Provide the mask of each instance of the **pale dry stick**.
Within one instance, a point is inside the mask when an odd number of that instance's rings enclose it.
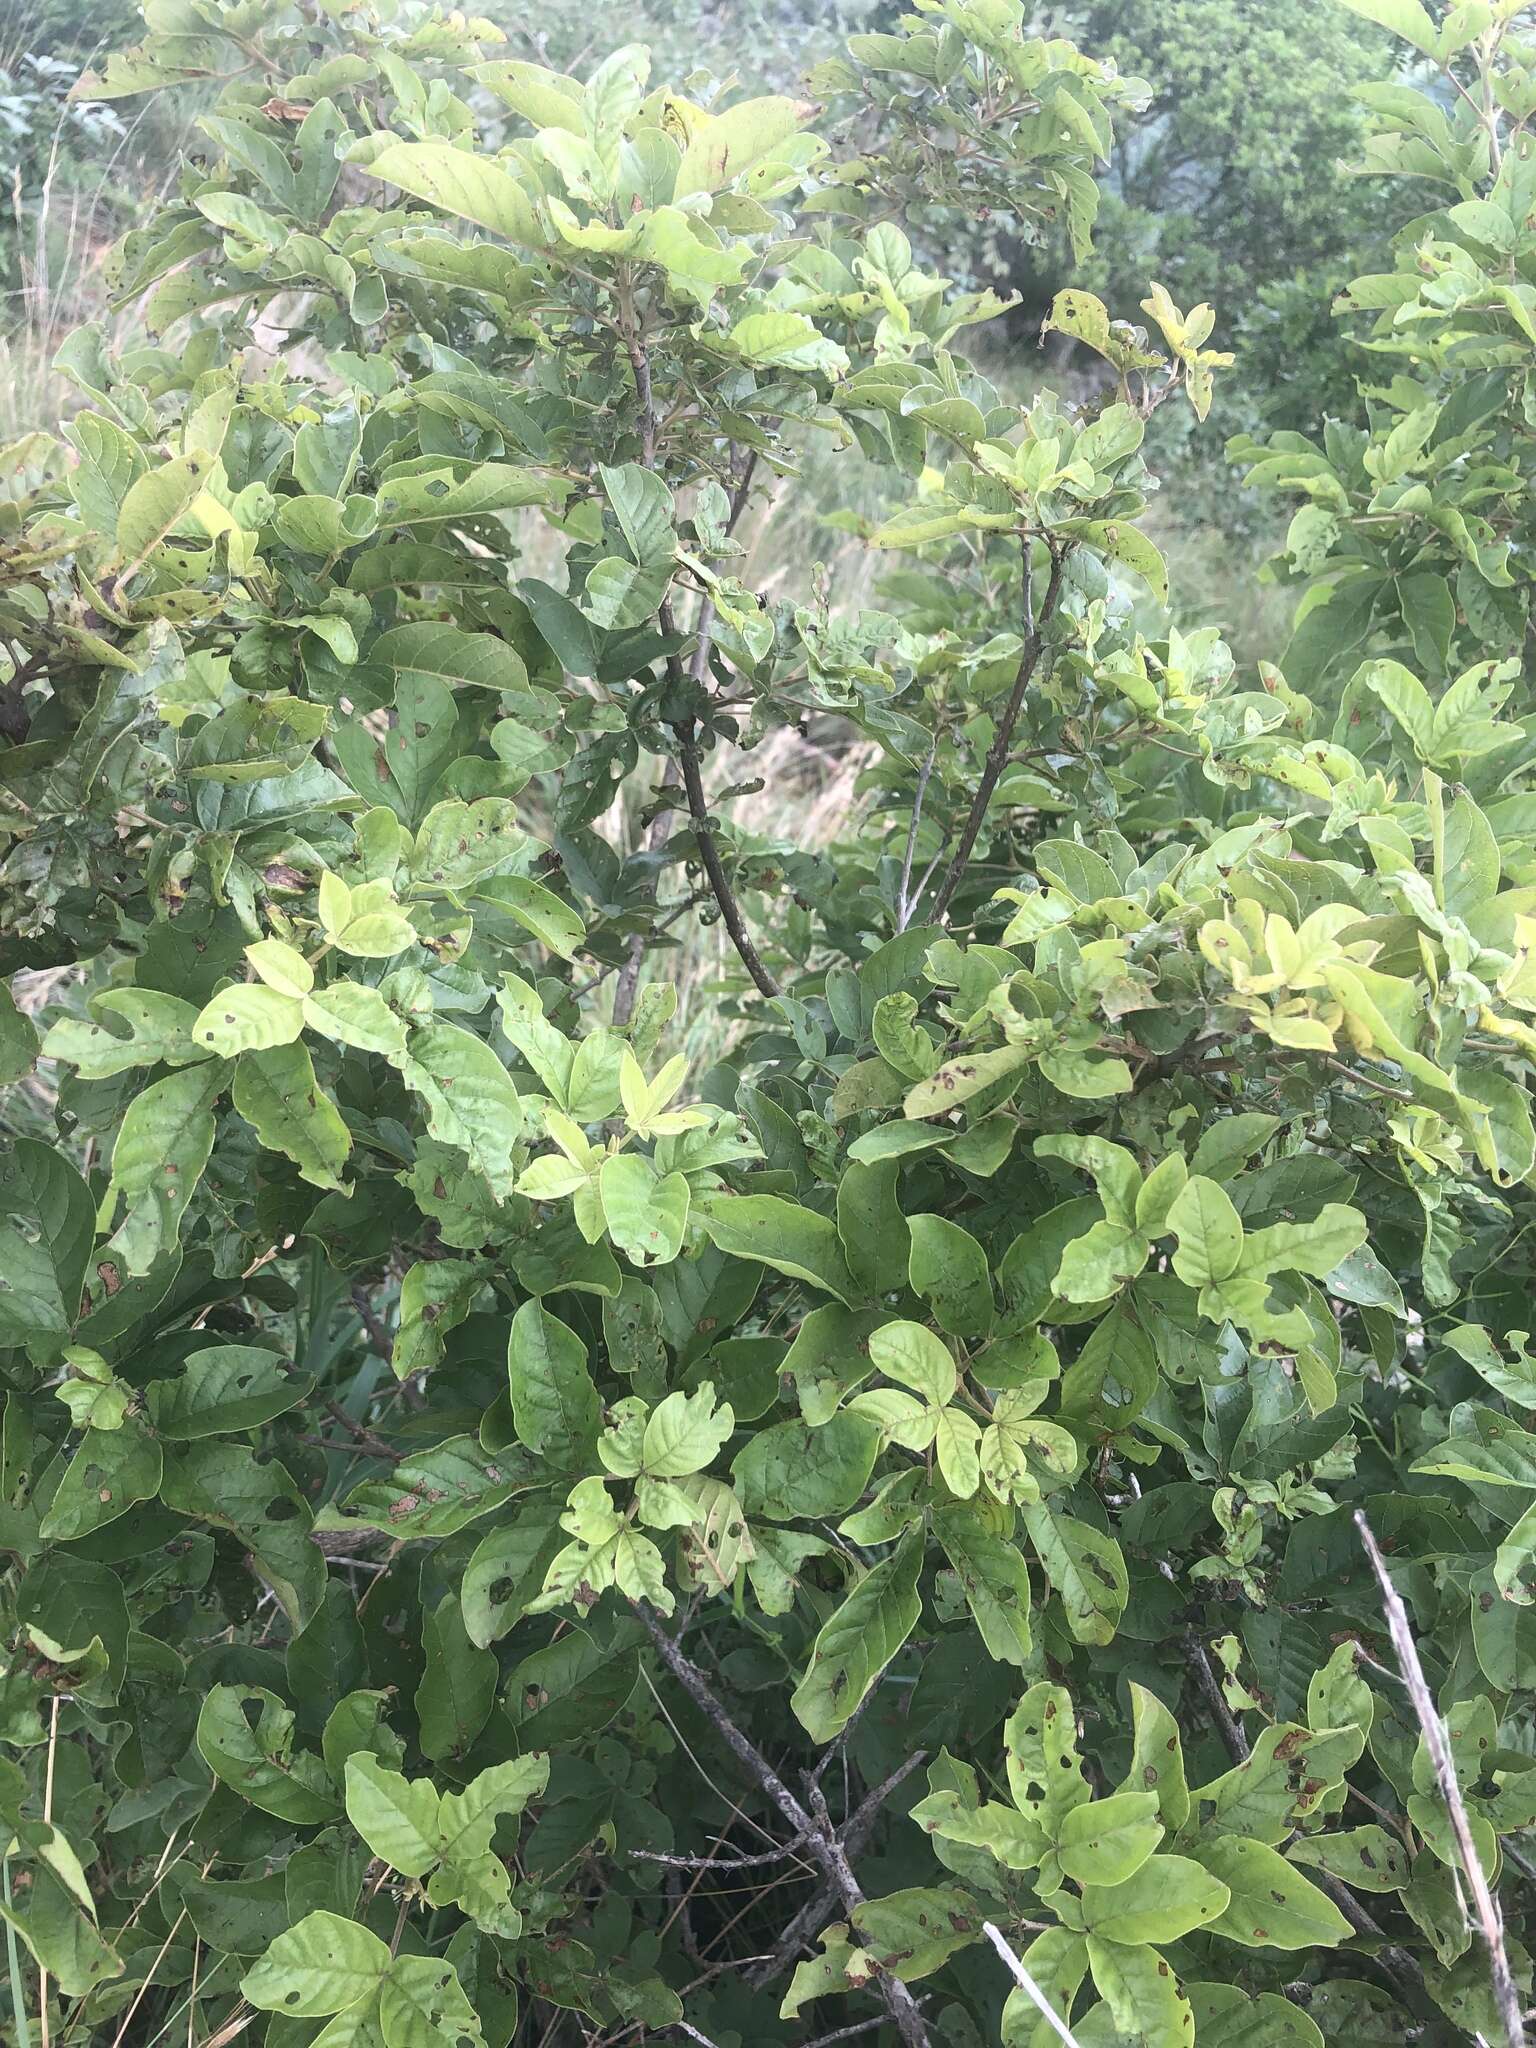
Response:
[[[62,1695],[56,1692],[52,1697],[43,1807],[43,1822],[51,1828],[51,1815],[57,1746],[57,1730]],[[48,1973],[39,1966],[39,2026],[42,2048],[50,2048],[50,2025],[48,2007]]]
[[[1471,1830],[1446,1730],[1425,1679],[1405,1607],[1386,1570],[1384,1559],[1364,1513],[1357,1509],[1353,1517],[1379,1586],[1393,1648],[1434,1767],[1437,1782],[1448,1809],[1465,1874],[1472,1891],[1480,1929],[1488,1950],[1495,1998],[1508,2048],[1528,2048],[1520,2001],[1505,1946],[1501,1914],[1491,1892]]]
[[[152,1984],[156,1970],[171,1946],[187,1914],[187,1909],[182,1908],[151,1964],[111,2044],[111,2048],[121,2048],[129,2027],[139,2006]]]
[[[831,2044],[849,2039],[873,2031],[886,2023],[883,2019],[878,2018],[858,2022],[819,2036],[807,2044],[805,2048],[831,2048]]]
[[[765,1866],[794,1857],[800,1841],[798,1837],[779,1847],[755,1854],[720,1857],[715,1856],[679,1855],[632,1848],[627,1852],[631,1858],[655,1863],[676,1869],[703,1872],[728,1871]]]
[[[837,1890],[830,1880],[798,1910],[781,1935],[773,1951],[760,1962],[749,1982],[755,1988],[761,1988],[772,1982],[801,1950],[805,1949],[836,1908]],[[916,1751],[881,1783],[869,1791],[843,1826],[842,1836],[851,1857],[861,1854],[869,1839],[880,1810],[887,1798],[911,1773],[927,1761],[927,1751]]]
[[[995,1925],[989,1921],[983,1921],[983,1931],[1013,1976],[1016,1982],[1067,2048],[1080,2048],[1080,2044],[1065,2021],[1057,2014],[1020,1958]]]
[[[926,757],[919,771],[914,795],[910,822],[905,845],[898,891],[897,912],[897,932],[902,933],[907,929],[916,901],[911,891],[911,877],[925,794],[935,764],[937,739],[931,743]]]
[[[204,2039],[198,2048],[227,2048],[227,2044],[253,2024],[261,2015],[253,2009],[241,2016],[238,2008],[215,2032]]]
[[[119,1940],[131,1928],[141,1912],[154,1898],[167,1871],[188,1854],[192,1846],[189,1841],[173,1854],[179,1832],[178,1828],[173,1830],[161,1854],[148,1889],[138,1899],[114,1937]],[[57,2048],[64,2048],[85,2009],[86,1999],[82,1995],[66,2020],[57,2041]],[[212,1863],[211,1857],[200,1875],[205,1877]]]
[[[251,1262],[241,1275],[242,1280],[248,1279],[276,1258],[290,1251],[297,1241],[296,1235],[289,1234],[278,1244],[274,1245]],[[198,1315],[191,1326],[194,1331],[204,1327],[207,1317],[216,1303],[209,1303]]]

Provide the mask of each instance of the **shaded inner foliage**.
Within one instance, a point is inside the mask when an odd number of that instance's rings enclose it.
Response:
[[[412,2048],[887,2040],[915,2048],[1231,2048],[1520,2041],[1536,1821],[1536,1356],[1530,1349],[1536,718],[1526,680],[1536,332],[1536,56],[1517,7],[1352,0],[1401,39],[1393,81],[1364,88],[1392,255],[1342,295],[1359,381],[1349,414],[1230,451],[1293,514],[1272,575],[1298,588],[1295,633],[1250,677],[1211,628],[1183,628],[1145,514],[1147,422],[1166,406],[1204,422],[1229,357],[1210,306],[1055,292],[1048,324],[1104,365],[1093,400],[1003,398],[963,351],[1003,302],[937,275],[910,225],[989,215],[1088,260],[1103,166],[1141,89],[999,0],[934,0],[817,67],[809,100],[661,79],[633,46],[572,77],[500,53],[491,25],[431,11],[151,0],[144,39],[80,88],[94,105],[186,86],[210,100],[176,190],[119,247],[114,286],[141,340],[83,330],[61,352],[80,410],[0,452],[0,1381],[0,1767],[8,2041]],[[882,473],[885,516],[844,518],[883,562],[871,604],[842,603],[822,572],[756,579],[753,525],[818,446]],[[859,749],[855,808],[827,848],[742,823],[760,748],[813,719]],[[712,1066],[678,1046],[679,936],[719,926],[730,943]]]

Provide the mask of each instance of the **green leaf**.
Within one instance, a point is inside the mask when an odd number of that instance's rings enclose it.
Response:
[[[817,1635],[806,1670],[789,1702],[798,1720],[817,1743],[828,1743],[844,1728],[869,1691],[915,1627],[922,1608],[916,1589],[922,1562],[922,1531],[915,1529],[904,1536],[894,1552],[868,1572]]]
[[[1053,1927],[1037,1935],[1020,1957],[1033,1982],[1059,2019],[1070,2014],[1079,1988],[1088,1971],[1087,1945],[1081,1936],[1065,1928]],[[1062,2038],[1057,2028],[1043,2016],[1034,2000],[1020,1986],[1010,1991],[1001,2018],[1001,2048],[1050,2048]]]
[[[469,151],[442,144],[394,142],[359,166],[369,175],[387,182],[451,215],[483,227],[521,246],[543,248],[550,239],[522,186],[503,168]]]
[[[262,1145],[287,1157],[297,1166],[301,1179],[320,1188],[342,1188],[341,1174],[351,1150],[351,1136],[337,1107],[319,1087],[309,1051],[301,1044],[292,1043],[242,1054],[236,1065],[232,1094],[233,1107],[255,1130]]]
[[[933,1528],[957,1576],[985,1646],[993,1659],[1027,1669],[1031,1660],[1030,1584],[1026,1560],[1016,1544],[993,1528],[988,1516],[964,1507],[936,1509]]]
[[[405,1878],[423,1878],[442,1852],[442,1830],[438,1824],[438,1795],[426,1777],[413,1781],[385,1768],[378,1758],[364,1751],[346,1759],[346,1818],[378,1856]]]
[[[1225,1280],[1238,1270],[1243,1251],[1243,1226],[1232,1201],[1219,1184],[1203,1175],[1192,1175],[1168,1211],[1167,1224],[1180,1241],[1172,1262],[1175,1273],[1190,1286],[1202,1287]]]
[[[1321,1870],[1354,1889],[1375,1892],[1399,1891],[1410,1881],[1408,1857],[1402,1839],[1378,1825],[1370,1825],[1297,1838],[1286,1851],[1287,1860]]]
[[[338,2013],[375,1994],[392,1962],[384,1941],[356,1922],[325,1910],[309,1913],[274,1942],[259,1963],[241,1979],[240,1988],[245,1999],[259,2010],[277,2011],[291,2018],[312,2018]]]
[[[473,1644],[466,1631],[458,1598],[449,1592],[424,1617],[422,1646],[426,1670],[414,1697],[422,1750],[427,1757],[439,1761],[462,1754],[486,1724],[494,1701],[500,1670],[494,1653]]]
[[[302,1002],[257,982],[233,985],[212,998],[194,1020],[191,1030],[194,1043],[220,1059],[231,1058],[245,1052],[285,1046],[298,1037],[303,1025]]]
[[[128,1415],[115,1430],[88,1428],[55,1491],[38,1531],[43,1542],[75,1541],[118,1518],[138,1502],[153,1499],[159,1491],[163,1466],[161,1447],[137,1419]]]
[[[1019,1512],[1064,1611],[1070,1632],[1080,1643],[1101,1645],[1112,1641],[1126,1606],[1129,1582],[1123,1555],[1114,1538],[1084,1522],[1056,1512],[1044,1502],[1021,1504]]]
[[[604,1159],[597,1178],[604,1219],[613,1242],[635,1265],[667,1264],[679,1255],[686,1231],[690,1204],[690,1185],[681,1172],[659,1177],[649,1159],[634,1153],[621,1153]]]
[[[906,1981],[916,1980],[941,1967],[954,1954],[980,1937],[981,1917],[968,1893],[956,1887],[929,1887],[898,1891],[859,1903],[850,1916],[852,1925],[876,1967]]]
[[[1064,1816],[1054,1844],[1064,1874],[1080,1884],[1113,1888],[1131,1877],[1151,1855],[1164,1834],[1155,1794],[1144,1792],[1118,1792],[1077,1807]]]
[[[550,1565],[564,1543],[555,1508],[543,1502],[524,1508],[515,1520],[497,1527],[482,1538],[466,1567],[460,1589],[466,1630],[471,1641],[485,1648],[508,1633],[541,1590]]]
[[[1191,1806],[1177,1721],[1167,1707],[1148,1689],[1133,1681],[1128,1685],[1132,1708],[1133,1752],[1125,1789],[1148,1790],[1157,1795],[1159,1817],[1171,1832],[1183,1829]]]
[[[1088,1959],[1093,1978],[1121,2034],[1166,2048],[1193,2048],[1195,2037],[1193,2013],[1173,1971],[1156,1949],[1101,1941],[1091,1934],[1087,1938]]]
[[[712,1462],[734,1431],[734,1415],[728,1402],[715,1409],[713,1384],[705,1381],[691,1396],[679,1392],[666,1396],[646,1421],[641,1448],[641,1468],[648,1477],[664,1479],[682,1477],[701,1471]]]
[[[379,1992],[379,2018],[386,2048],[445,2048],[449,2042],[456,2048],[485,2048],[480,2019],[469,2001],[451,1963],[440,1957],[401,1954],[392,1960]]]
[[[126,1037],[97,1022],[65,1017],[51,1025],[41,1045],[42,1057],[69,1061],[84,1079],[103,1079],[136,1066],[164,1061],[180,1067],[208,1055],[191,1038],[197,1015],[196,1007],[174,996],[155,991],[131,989],[106,989],[93,997],[90,1004],[92,1019],[115,1019],[127,1027]]]
[[[1070,1696],[1063,1686],[1043,1682],[1030,1687],[1005,1725],[1005,1760],[1010,1791],[1021,1812],[1039,1818],[1053,1837],[1064,1814],[1091,1797],[1077,1745],[1077,1729]]]
[[[1198,1860],[1230,1893],[1230,1904],[1208,1924],[1208,1930],[1247,1947],[1271,1947],[1290,1950],[1335,1946],[1350,1935],[1349,1923],[1331,1900],[1268,1845],[1234,1836],[1224,1836],[1198,1842],[1195,1851]]]
[[[919,1324],[907,1321],[890,1322],[869,1333],[865,1346],[870,1364],[881,1373],[920,1394],[927,1404],[940,1409],[955,1395],[958,1377],[955,1361],[943,1341]]]
[[[145,1393],[154,1427],[162,1437],[179,1441],[249,1431],[302,1403],[314,1388],[312,1377],[295,1372],[290,1362],[271,1350],[255,1346],[215,1345],[188,1355],[177,1377],[151,1381]]]
[[[146,1274],[160,1254],[177,1246],[181,1218],[210,1159],[216,1134],[212,1106],[227,1078],[227,1067],[214,1062],[167,1076],[134,1098],[125,1111],[112,1154],[112,1176],[105,1208],[109,1214],[118,1200],[124,1208],[111,1242],[132,1275]]]
[[[596,1445],[602,1409],[588,1368],[586,1348],[576,1333],[533,1300],[524,1303],[512,1319],[508,1347],[508,1371],[514,1422],[519,1440],[537,1455],[551,1457],[557,1469],[580,1470],[588,1461]]]
[[[1173,1942],[1202,1927],[1212,1926],[1226,1909],[1231,1896],[1226,1885],[1200,1863],[1182,1855],[1151,1854],[1131,1874],[1116,1882],[1093,1882],[1083,1886],[1082,1911],[1086,1928],[1102,1941],[1133,1944]],[[1094,1807],[1080,1805],[1071,1817],[1092,1814]]]
[[[328,1527],[374,1527],[398,1538],[447,1536],[500,1506],[516,1492],[537,1484],[531,1459],[515,1444],[494,1454],[486,1452],[474,1437],[456,1436],[406,1457],[388,1473],[365,1480],[346,1495]]]
[[[213,1773],[248,1802],[295,1824],[307,1825],[332,1820],[341,1808],[321,1759],[294,1748],[295,1715],[276,1696],[263,1688],[217,1685],[207,1694],[197,1720],[197,1748]],[[247,1709],[253,1704],[260,1709],[254,1722]]]
[[[186,1443],[167,1453],[161,1490],[166,1506],[234,1533],[247,1548],[258,1571],[267,1580],[292,1625],[302,1629],[323,1600],[326,1574],[323,1554],[311,1540],[312,1520],[309,1508],[284,1466],[275,1459],[257,1460],[249,1448],[214,1440]]]
[[[757,1430],[734,1459],[731,1471],[748,1517],[762,1515],[777,1521],[841,1515],[854,1505],[869,1479],[880,1442],[879,1430],[862,1416],[841,1410],[818,1428],[790,1421]]]
[[[912,1288],[927,1301],[939,1326],[957,1336],[973,1339],[985,1336],[992,1326],[994,1308],[988,1263],[981,1245],[963,1228],[940,1215],[918,1214],[908,1218],[911,1234],[909,1273]]]
[[[813,104],[776,96],[743,101],[718,116],[700,118],[691,128],[672,192],[678,200],[699,192],[717,192],[752,169],[806,124],[816,111]]]
[[[1340,1783],[1346,1771],[1358,1760],[1365,1743],[1364,1727],[1312,1730],[1280,1722],[1264,1729],[1248,1757],[1220,1777],[1190,1794],[1206,1831],[1242,1835],[1277,1844],[1317,1807],[1328,1787]]]
[[[1433,21],[1419,0],[1343,0],[1351,12],[1392,31],[1426,55],[1434,56],[1437,52],[1438,38]]]
[[[121,504],[116,523],[117,554],[127,576],[135,572],[171,533],[181,530],[196,501],[207,491],[216,465],[205,454],[188,454],[164,463],[138,478],[129,488]]]
[[[339,980],[310,994],[303,1002],[303,1021],[307,1028],[350,1048],[389,1055],[404,1055],[406,1048],[405,1025],[376,988]]]
[[[423,1097],[428,1109],[428,1134],[462,1151],[501,1201],[513,1192],[515,1149],[525,1130],[525,1109],[509,1076],[489,1044],[461,1027],[436,1020],[411,1031],[401,1071],[407,1085]]]
[[[695,1212],[705,1232],[719,1249],[738,1257],[751,1259],[806,1281],[850,1306],[861,1297],[848,1266],[834,1224],[828,1219],[774,1195],[718,1197],[695,1205]]]
[[[84,1912],[69,1888],[46,1864],[34,1863],[30,1872],[31,1882],[24,1907],[0,1902],[0,1916],[22,1936],[42,1969],[46,1970],[66,1996],[82,1999],[104,1981],[121,1975],[124,1967],[118,1955],[102,1938],[92,1916]]]

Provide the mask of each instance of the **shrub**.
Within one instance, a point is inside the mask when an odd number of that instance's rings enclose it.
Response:
[[[1104,402],[1005,404],[956,346],[998,307],[923,271],[897,222],[930,201],[1089,227],[1121,85],[1004,0],[941,0],[823,72],[829,107],[656,87],[635,47],[576,80],[495,56],[487,26],[405,6],[388,14],[155,2],[148,39],[85,89],[101,98],[223,80],[175,198],[124,242],[117,277],[148,338],[116,356],[89,330],[60,359],[87,401],[55,445],[12,448],[0,559],[3,1060],[10,1141],[0,1160],[0,1542],[7,1554],[1,1784],[11,2038],[372,2047],[877,2038],[934,2046],[1517,2041],[1530,1970],[1513,1886],[1536,1810],[1531,1708],[1536,1366],[1528,1349],[1533,753],[1522,695],[1533,50],[1486,10],[1372,0],[1464,93],[1386,89],[1374,161],[1415,180],[1396,270],[1351,286],[1374,378],[1362,421],[1253,451],[1260,480],[1301,494],[1286,571],[1312,580],[1286,664],[1241,679],[1215,632],[1179,629],[1142,515],[1144,422],[1164,400],[1209,407],[1214,316],[1150,289],[1144,328],[1069,290],[1051,316],[1109,365]],[[821,437],[888,474],[880,602],[852,612],[814,575],[786,596],[753,587],[752,509]],[[826,854],[732,825],[760,741],[815,715],[869,748],[857,815]],[[669,948],[701,920],[723,923],[741,970],[718,993],[730,1050],[699,1077],[670,1048]]]

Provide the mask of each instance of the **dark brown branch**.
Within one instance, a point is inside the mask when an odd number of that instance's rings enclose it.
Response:
[[[749,933],[714,839],[702,780],[693,722],[679,722],[672,726],[680,747],[683,782],[700,858],[723,921],[741,959],[759,992],[767,998],[776,998],[781,990],[761,959]]]
[[[1025,641],[1012,691],[1001,718],[955,850],[930,914],[932,923],[942,923],[960,883],[1010,751],[1014,728],[1041,658],[1048,628],[1060,597],[1067,552],[1052,550],[1050,576],[1037,619],[1033,613],[1033,578],[1030,537],[1023,539],[1022,610],[1027,623]]]
[[[377,1311],[364,1285],[360,1282],[353,1285],[350,1291],[351,1302],[361,1322],[371,1350],[386,1362],[392,1360],[393,1346],[387,1327]]]
[[[12,675],[0,688],[0,738],[18,744],[24,742],[29,735],[31,712],[24,695],[26,685],[45,669],[48,657],[46,653],[39,653],[17,668]]]
[[[351,1437],[359,1449],[373,1456],[392,1462],[401,1462],[405,1454],[394,1449],[361,1423],[349,1415],[336,1399],[328,1398],[325,1402],[326,1411]]]
[[[1392,1644],[1434,1768],[1439,1789],[1447,1807],[1463,1869],[1473,1896],[1479,1927],[1488,1950],[1494,1994],[1508,2048],[1527,2048],[1521,2004],[1505,1945],[1502,1916],[1490,1888],[1472,1832],[1445,1726],[1426,1682],[1404,1603],[1389,1577],[1382,1554],[1363,1512],[1356,1510],[1354,1519],[1380,1590]]]
[[[657,419],[654,406],[651,372],[647,355],[637,340],[628,343],[628,353],[634,378],[640,421],[643,465],[649,469],[654,463],[657,432]]]
[[[749,1981],[756,1989],[770,1984],[811,1941],[835,1910],[839,1894],[829,1881],[799,1909],[783,1932],[772,1953],[756,1967]],[[867,1794],[842,1830],[850,1857],[863,1853],[881,1808],[893,1790],[926,1760],[927,1752],[918,1751]]]
[[[847,1842],[837,1834],[818,1787],[811,1787],[811,1811],[806,1808],[741,1729],[731,1719],[704,1676],[662,1628],[652,1609],[636,1601],[633,1605],[661,1658],[713,1727],[778,1808],[827,1877],[849,1913],[865,1901],[850,1863]],[[926,2023],[908,1987],[897,1977],[882,1971],[876,1981],[905,2048],[930,2048]]]
[[[1184,1647],[1212,1720],[1229,1754],[1235,1763],[1246,1761],[1251,1752],[1246,1735],[1228,1708],[1204,1645],[1193,1631],[1187,1631],[1183,1639]]]

